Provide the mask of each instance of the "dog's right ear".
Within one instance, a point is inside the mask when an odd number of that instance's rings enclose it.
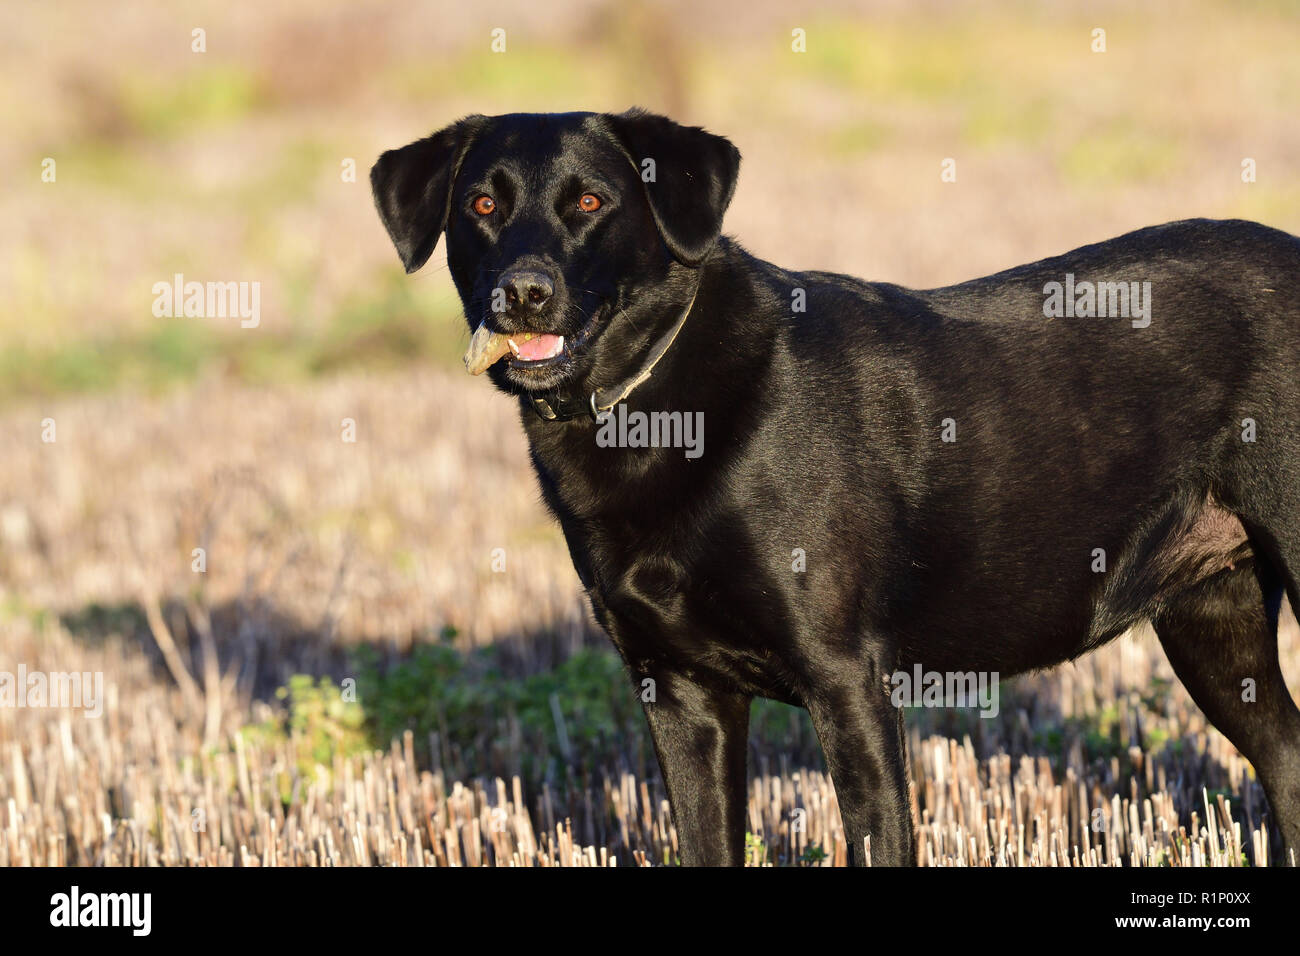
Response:
[[[447,224],[452,187],[467,149],[483,130],[488,117],[473,114],[429,136],[401,148],[383,153],[371,169],[370,177],[374,199],[380,218],[396,248],[407,273],[414,272],[428,260]]]

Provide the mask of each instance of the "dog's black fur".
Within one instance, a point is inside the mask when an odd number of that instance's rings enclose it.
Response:
[[[1206,714],[1257,768],[1288,851],[1300,854],[1300,716],[1278,668],[1276,633],[1283,593],[1300,608],[1300,240],[1252,222],[1195,220],[1157,226],[954,287],[920,291],[823,272],[794,273],[755,258],[719,231],[739,173],[739,153],[726,139],[637,110],[623,114],[473,116],[379,159],[371,174],[378,210],[408,272],[424,264],[445,230],[450,269],[472,327],[564,333],[568,349],[540,365],[509,358],[489,369],[495,385],[517,396],[545,501],[558,518],[596,614],[638,682],[653,677],[657,694],[645,708],[688,864],[740,864],[745,827],[747,717],[753,696],[806,706],[824,747],[852,853],[869,841],[876,865],[914,862],[902,722],[883,685],[896,670],[1025,672],[1074,658],[1150,619],[1178,675]],[[632,409],[703,412],[708,444],[698,460],[675,448],[598,448],[591,417],[543,422],[529,405],[535,396],[582,405],[589,393],[631,376],[696,295],[679,337],[627,402]],[[1152,321],[1143,329],[1124,318],[1044,318],[1044,287],[1069,273],[1082,280],[1151,282]],[[549,298],[490,311],[492,290],[519,276],[550,283]],[[472,208],[482,194],[497,202],[489,216]],[[604,203],[592,213],[577,205],[585,192]],[[806,290],[806,312],[792,311],[794,289]],[[806,551],[806,572],[795,572],[794,549]]]

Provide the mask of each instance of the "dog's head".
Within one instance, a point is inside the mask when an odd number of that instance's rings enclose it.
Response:
[[[660,284],[675,266],[697,267],[713,247],[735,187],[740,156],[729,140],[637,110],[617,115],[585,113],[471,116],[411,145],[383,153],[370,173],[377,209],[408,273],[424,265],[445,231],[449,266],[473,334],[466,363],[475,374],[491,367],[492,380],[508,390],[529,392],[555,388],[591,373],[596,351],[617,348],[617,332],[607,335],[616,318],[636,297]]]

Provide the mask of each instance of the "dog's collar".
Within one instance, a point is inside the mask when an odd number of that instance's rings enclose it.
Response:
[[[621,402],[625,401],[636,388],[651,376],[653,369],[672,345],[687,320],[699,291],[699,284],[687,305],[676,322],[655,344],[650,352],[647,360],[638,373],[610,388],[594,390],[586,400],[566,395],[555,395],[548,397],[533,397],[528,399],[529,403],[540,418],[545,421],[565,421],[587,415],[598,422]]]

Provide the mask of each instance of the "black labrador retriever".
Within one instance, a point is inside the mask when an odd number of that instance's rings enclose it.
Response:
[[[895,865],[915,862],[904,743],[899,689],[914,673],[965,680],[1010,675],[1073,659],[1148,619],[1197,705],[1257,768],[1288,852],[1300,853],[1300,715],[1278,667],[1277,626],[1284,593],[1300,606],[1300,240],[1253,222],[1193,220],[1156,226],[954,287],[920,291],[825,272],[791,272],[756,258],[719,231],[738,178],[739,152],[727,139],[639,111],[473,116],[379,158],[370,175],[379,214],[409,273],[425,263],[445,230],[448,262],[473,334],[466,363],[517,398],[545,501],[560,523],[596,616],[624,658],[642,699],[678,828],[683,864],[741,864],[745,831],[747,719],[755,695],[808,708],[835,784],[851,858]]]

